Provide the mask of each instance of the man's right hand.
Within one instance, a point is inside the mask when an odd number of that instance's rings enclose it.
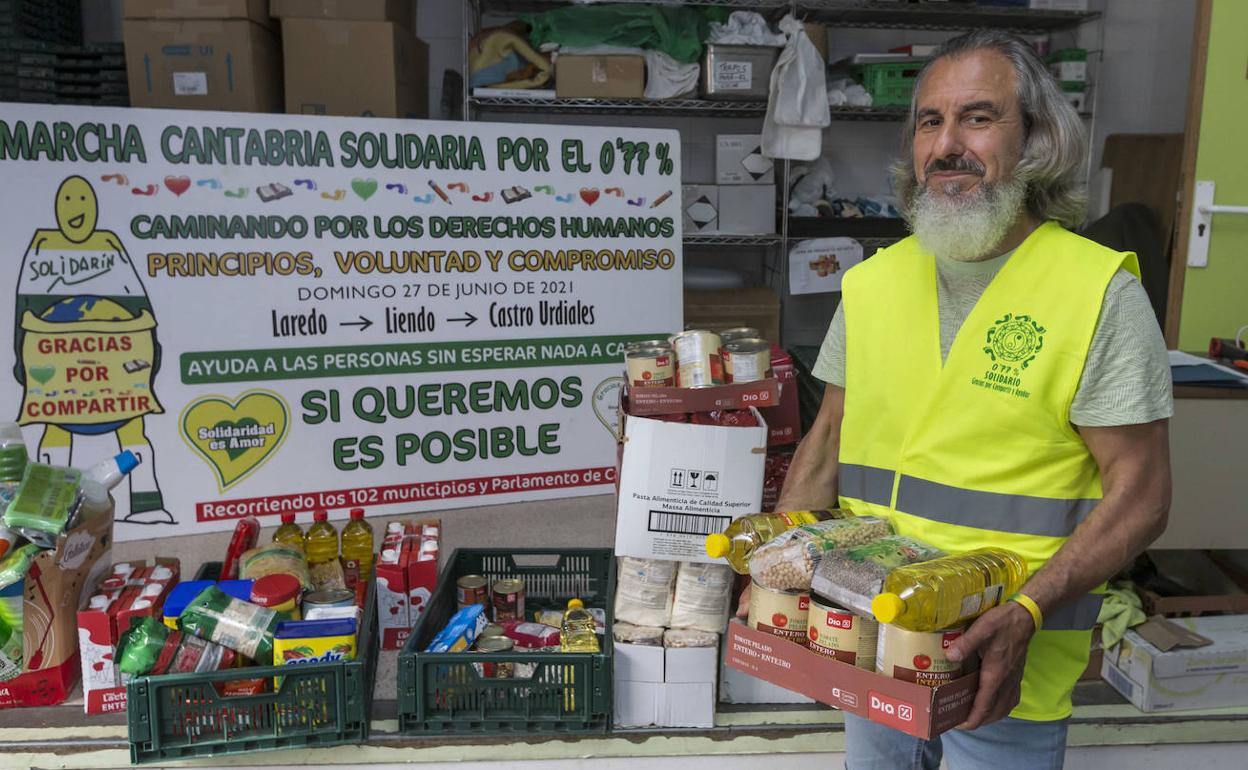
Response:
[[[752,584],[747,584],[740,597],[736,612],[736,616],[742,620],[748,617],[749,608],[752,586]]]

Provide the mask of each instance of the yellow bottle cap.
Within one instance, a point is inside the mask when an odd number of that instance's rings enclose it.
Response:
[[[583,601],[578,598],[574,598],[570,600],[569,599],[567,607],[569,609],[578,609],[584,607]]]
[[[705,545],[705,549],[708,556],[712,558],[723,558],[730,552],[731,542],[727,536],[721,533],[707,535]]]
[[[891,623],[900,616],[904,608],[904,601],[895,593],[881,593],[872,600],[872,611],[877,621],[883,623]]]

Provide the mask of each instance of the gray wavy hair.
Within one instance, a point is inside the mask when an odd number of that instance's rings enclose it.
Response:
[[[1031,214],[1042,220],[1055,220],[1067,228],[1080,224],[1086,217],[1086,193],[1081,177],[1081,169],[1086,160],[1087,138],[1084,125],[1074,108],[1064,97],[1057,82],[1031,47],[1019,37],[997,30],[976,30],[949,40],[942,44],[918,75],[914,91],[916,100],[926,75],[935,62],[944,58],[961,56],[977,50],[993,50],[1003,55],[1014,67],[1018,97],[1024,120],[1025,137],[1021,158],[1013,174],[1027,185],[1026,204]],[[918,104],[913,99],[902,133],[901,157],[892,167],[894,188],[908,218],[915,197],[920,190],[913,163],[913,142]]]

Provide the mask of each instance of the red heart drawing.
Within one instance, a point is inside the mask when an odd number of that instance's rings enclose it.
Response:
[[[600,191],[596,188],[581,188],[579,192],[582,200],[588,205],[593,205],[598,199],[600,195]]]
[[[171,176],[165,176],[164,183],[167,188],[178,197],[189,189],[191,182],[188,176]]]

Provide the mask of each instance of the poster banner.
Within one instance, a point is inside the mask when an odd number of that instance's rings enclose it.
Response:
[[[13,341],[0,380],[0,404],[22,427],[31,453],[42,461],[83,467],[130,448],[143,462],[116,491],[119,540],[226,529],[248,513],[274,524],[280,512],[327,509],[338,519],[355,506],[377,515],[609,492],[614,481],[614,424],[624,344],[681,328],[680,140],[676,130],[417,121],[0,104],[0,228],[9,253],[4,274],[14,303],[1,333]]]

